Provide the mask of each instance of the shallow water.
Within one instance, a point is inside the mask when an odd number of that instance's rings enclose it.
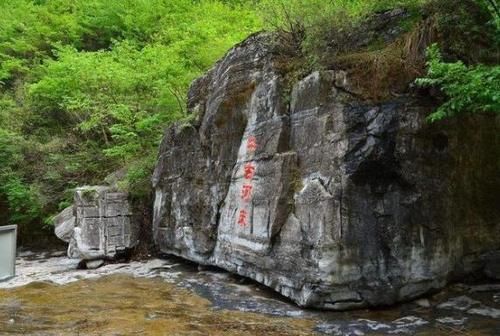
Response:
[[[409,303],[386,309],[342,312],[325,312],[301,309],[261,285],[216,269],[199,270],[196,266],[177,259],[152,259],[147,261],[108,265],[95,270],[77,270],[75,261],[53,255],[24,254],[17,260],[18,276],[14,279],[0,284],[0,335],[315,335],[320,334],[347,335],[500,335],[500,306],[500,284],[484,287],[457,285],[426,299],[425,304]],[[466,301],[440,306],[452,298],[467,296]],[[471,306],[465,308],[459,304]]]
[[[84,280],[61,286],[47,283],[33,283],[27,286],[0,292],[0,330],[6,334],[59,335],[225,335],[309,335],[314,322],[300,319],[279,318],[234,311],[212,310],[209,301],[186,290],[165,282],[161,279],[136,278],[126,275],[113,275],[97,279]]]

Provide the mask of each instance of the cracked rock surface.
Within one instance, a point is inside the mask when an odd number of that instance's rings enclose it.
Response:
[[[189,110],[197,119],[190,125],[180,125],[169,128],[164,137],[153,179],[155,197],[153,225],[155,241],[162,252],[173,254],[206,265],[214,265],[262,283],[303,306],[338,310],[358,307],[387,305],[417,297],[430,291],[442,288],[451,280],[475,272],[487,271],[492,278],[496,277],[500,236],[500,209],[495,191],[500,190],[500,179],[494,164],[499,156],[498,121],[492,116],[473,116],[431,125],[424,119],[435,106],[429,97],[404,96],[378,103],[367,101],[351,93],[348,76],[341,70],[315,72],[295,83],[290,91],[269,44],[270,35],[261,34],[252,36],[235,47],[204,76],[193,83],[189,93]]]
[[[131,219],[131,212],[126,193],[116,191],[109,187],[104,186],[78,187],[74,195],[74,204],[64,210],[54,218],[56,236],[69,244],[67,253],[70,258],[86,260],[96,260],[95,264],[90,262],[86,267],[96,268],[99,259],[114,258],[117,254],[135,246],[138,241],[138,229]]]

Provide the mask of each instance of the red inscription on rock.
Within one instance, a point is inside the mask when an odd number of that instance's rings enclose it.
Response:
[[[244,184],[241,191],[241,197],[245,202],[249,202],[251,200],[252,196],[252,194],[253,186],[249,184]]]
[[[247,151],[250,152],[255,152],[257,148],[257,141],[255,137],[254,136],[250,136],[247,141]]]
[[[242,209],[241,209],[239,213],[238,222],[239,225],[241,226],[245,226],[247,225],[247,221],[248,213],[246,210]]]
[[[248,180],[250,180],[254,177],[255,171],[255,166],[251,163],[246,163],[244,167],[244,178]]]

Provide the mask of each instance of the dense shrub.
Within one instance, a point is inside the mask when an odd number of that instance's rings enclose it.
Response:
[[[336,31],[347,31],[368,16],[374,13],[396,8],[404,8],[412,10],[421,8],[428,0],[288,0],[262,0],[259,8],[266,24],[269,29],[278,30],[288,34],[291,39],[290,43],[294,43],[298,53],[304,53],[309,54],[326,50],[326,44]]]
[[[437,45],[435,44],[428,49],[428,70],[427,77],[418,79],[417,82],[420,86],[427,87],[431,86],[440,88],[446,96],[446,101],[434,112],[429,117],[429,121],[434,121],[464,113],[476,113],[483,112],[500,113],[500,66],[475,65],[467,66],[461,61],[450,63],[444,61]]]

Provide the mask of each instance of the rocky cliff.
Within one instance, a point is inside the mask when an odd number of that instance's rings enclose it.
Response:
[[[456,277],[483,270],[494,277],[500,257],[500,209],[497,195],[500,185],[496,163],[499,156],[498,121],[489,116],[468,117],[431,125],[424,120],[435,106],[428,97],[407,95],[380,103],[373,103],[351,92],[349,75],[340,70],[315,72],[294,84],[291,92],[267,35],[261,34],[252,36],[234,48],[203,77],[194,82],[189,93],[189,109],[197,118],[192,124],[172,126],[165,134],[153,180],[156,196],[154,206],[154,240],[163,252],[177,255],[205,265],[214,265],[253,279],[274,289],[302,306],[332,309],[339,309],[390,304],[415,297],[444,286]]]

